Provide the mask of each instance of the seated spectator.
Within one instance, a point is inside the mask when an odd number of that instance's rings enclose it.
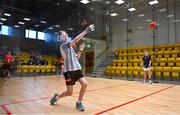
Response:
[[[48,61],[44,59],[41,60],[41,65],[48,65]]]
[[[28,60],[28,65],[33,65],[33,58],[30,58],[30,60]]]
[[[114,56],[117,58],[119,56],[119,52],[118,51],[114,51]]]

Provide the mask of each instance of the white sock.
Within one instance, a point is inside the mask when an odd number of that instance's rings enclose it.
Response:
[[[82,102],[78,100],[77,103],[81,103]]]

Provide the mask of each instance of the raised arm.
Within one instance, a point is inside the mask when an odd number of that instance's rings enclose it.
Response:
[[[92,24],[88,27],[81,33],[72,40],[69,45],[72,46],[78,42],[80,41],[78,40],[80,40],[88,33],[95,30],[94,28],[95,28],[94,24]]]

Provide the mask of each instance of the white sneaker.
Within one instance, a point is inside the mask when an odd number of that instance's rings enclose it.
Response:
[[[153,81],[149,80],[149,83],[152,84],[152,82]]]
[[[141,83],[145,83],[146,81],[145,80]]]

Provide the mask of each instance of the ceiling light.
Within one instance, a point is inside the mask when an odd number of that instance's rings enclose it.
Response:
[[[60,3],[57,3],[57,5],[60,5]]]
[[[65,1],[70,2],[72,0],[67,0]]]
[[[87,4],[91,1],[87,0],[81,0],[80,2],[84,4]]]
[[[41,25],[36,24],[38,25],[33,26],[35,27],[39,27]]]
[[[46,24],[48,22],[44,21],[40,21],[41,23]]]
[[[118,0],[114,2],[117,4],[123,4],[125,2],[122,0]]]
[[[90,0],[93,2],[102,2],[102,0]]]
[[[18,22],[18,24],[20,24],[24,25],[24,22]]]
[[[177,19],[172,21],[175,22],[173,23],[180,22],[180,20]]]
[[[165,8],[161,8],[163,9],[159,9],[159,12],[164,12],[168,10]]]
[[[93,11],[95,9],[91,7],[90,10]]]
[[[154,5],[159,3],[159,1],[155,0],[152,1],[148,3],[151,5]]]
[[[8,13],[4,13],[4,16],[6,16],[10,17],[12,15]]]
[[[0,26],[1,25],[4,23],[0,22]]]
[[[165,16],[168,18],[175,16],[172,14],[170,14]]]
[[[140,17],[144,17],[146,15],[142,14],[137,15]]]
[[[52,30],[54,28],[50,27],[48,29]]]
[[[145,27],[140,26],[137,28],[142,29]]]
[[[56,28],[59,28],[61,26],[59,25],[55,25]]]
[[[30,21],[30,18],[24,18],[25,21]]]
[[[3,18],[0,19],[0,20],[5,21],[7,21],[7,19]]]
[[[105,4],[110,4],[111,2],[110,1],[106,1]]]
[[[19,28],[19,25],[14,25],[14,27]]]
[[[131,12],[135,11],[136,9],[132,7],[132,8],[127,9]]]
[[[117,16],[119,14],[115,13],[112,13],[109,15],[113,16]]]
[[[74,28],[68,28],[68,30],[74,30]]]
[[[145,20],[148,22],[149,22],[153,21],[150,19]]]
[[[125,22],[129,21],[129,19],[125,18],[121,20]]]

